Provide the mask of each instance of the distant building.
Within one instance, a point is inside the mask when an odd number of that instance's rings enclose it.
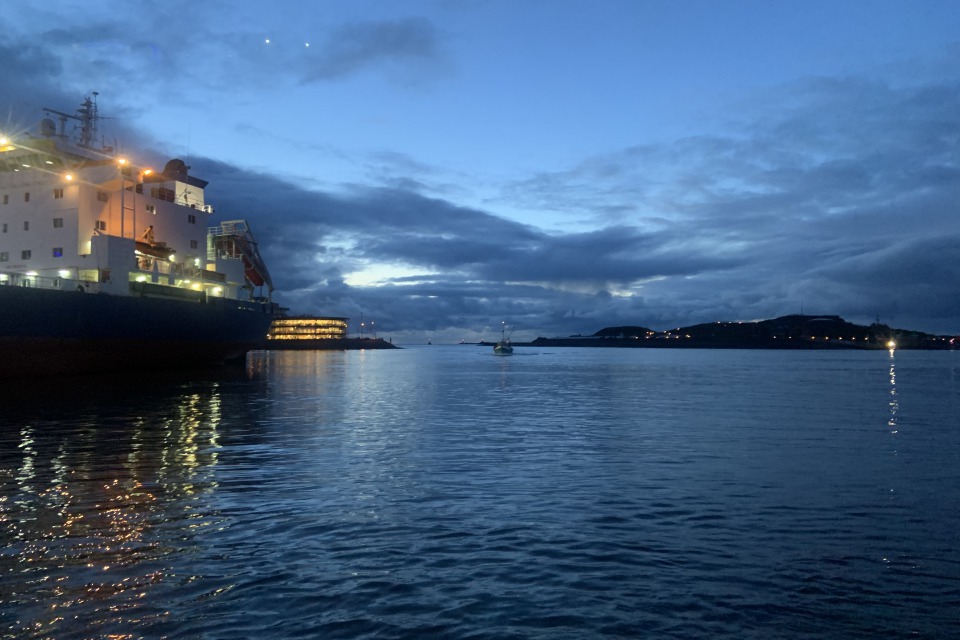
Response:
[[[348,322],[349,318],[333,317],[295,316],[274,319],[268,334],[268,340],[297,341],[309,341],[333,339],[347,339]]]

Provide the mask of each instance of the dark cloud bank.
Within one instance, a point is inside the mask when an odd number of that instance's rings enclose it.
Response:
[[[685,138],[671,144],[632,146],[554,173],[542,173],[503,187],[504,202],[576,214],[595,222],[595,231],[555,233],[513,222],[495,214],[426,195],[417,174],[394,176],[388,186],[354,186],[335,193],[312,191],[296,183],[210,159],[193,159],[194,173],[211,181],[207,198],[217,206],[218,219],[247,218],[258,237],[283,303],[295,312],[374,318],[380,333],[410,340],[490,337],[503,319],[518,328],[517,338],[590,333],[603,327],[628,324],[665,328],[717,320],[751,320],[798,312],[838,314],[853,322],[870,323],[876,318],[897,327],[941,333],[960,333],[960,168],[960,89],[957,56],[949,57],[950,80],[929,79],[895,83],[857,78],[821,78],[798,81],[740,109],[727,134]],[[73,105],[83,96],[60,85],[63,61],[47,48],[26,46],[0,36],[0,101],[8,129],[36,116],[41,105]],[[344,74],[389,55],[428,58],[437,52],[437,36],[428,23],[413,21],[344,27],[300,79],[317,80]],[[348,287],[343,277],[367,261],[403,266],[403,277],[389,277],[377,287]]]
[[[608,325],[633,324],[662,328],[716,320],[751,320],[798,312],[839,314],[856,323],[880,321],[900,327],[943,333],[960,332],[960,252],[958,147],[960,127],[960,85],[932,82],[897,87],[858,80],[813,79],[785,88],[782,100],[792,107],[761,113],[739,124],[735,135],[682,139],[670,145],[628,148],[556,174],[543,174],[510,186],[505,193],[559,210],[578,210],[603,224],[594,232],[553,234],[408,189],[364,187],[340,194],[316,193],[219,163],[195,163],[211,179],[221,207],[243,213],[255,224],[286,301],[298,311],[376,317],[384,332],[488,332],[503,319],[538,336],[589,333]],[[418,267],[423,276],[395,278],[385,286],[357,288],[344,285],[342,275],[364,259]],[[348,255],[335,248],[344,236],[353,240]],[[616,220],[602,221],[616,208]]]

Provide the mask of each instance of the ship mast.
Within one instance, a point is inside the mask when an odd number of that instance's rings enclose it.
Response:
[[[65,130],[67,118],[79,121],[80,133],[77,142],[78,146],[92,149],[92,143],[96,140],[97,136],[99,118],[96,100],[99,92],[93,91],[91,100],[90,96],[85,97],[76,115],[68,114],[52,109],[44,107],[45,112],[59,116],[60,124],[59,137],[63,138],[67,137]]]

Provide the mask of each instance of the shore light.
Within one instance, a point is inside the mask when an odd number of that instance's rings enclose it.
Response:
[[[891,339],[891,340],[888,341],[887,346],[891,350],[895,349],[897,345],[895,341]]]

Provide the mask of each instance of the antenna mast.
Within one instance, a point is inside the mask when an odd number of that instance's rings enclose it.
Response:
[[[77,141],[78,146],[92,148],[92,143],[96,140],[99,120],[98,109],[96,98],[99,94],[95,90],[92,94],[93,98],[87,96],[77,111],[77,115],[68,114],[52,109],[44,107],[44,111],[59,116],[60,124],[59,136],[62,138],[66,137],[65,128],[67,119],[72,119],[80,122],[80,134]]]

